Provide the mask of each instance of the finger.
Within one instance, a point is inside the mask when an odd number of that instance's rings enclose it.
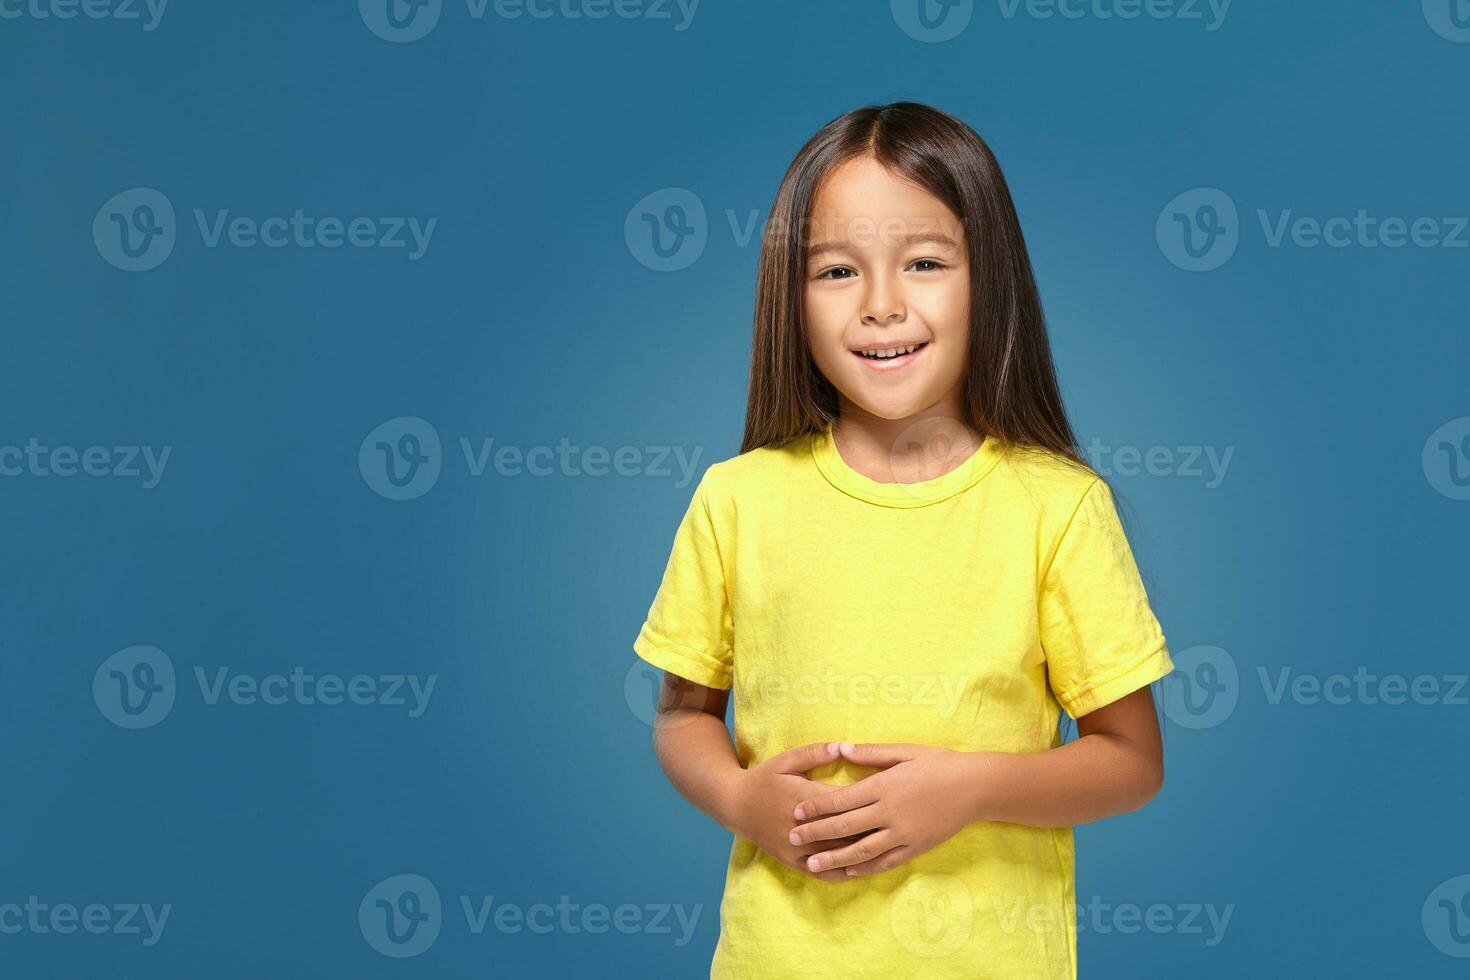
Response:
[[[840,838],[836,841],[828,840],[819,841],[809,844],[797,846],[794,848],[798,856],[798,863],[804,871],[805,868],[805,859],[812,854],[819,853],[824,850],[830,850],[839,843],[846,844],[860,839],[861,833]]]
[[[884,825],[876,805],[867,805],[822,819],[813,820],[798,825],[789,833],[791,843],[797,845],[845,838],[879,828]]]
[[[846,876],[851,877],[858,877],[890,870],[907,861],[913,856],[913,848],[909,845],[900,845],[868,861],[855,865],[850,865],[843,869]]]
[[[815,817],[826,816],[874,803],[878,800],[881,786],[870,777],[833,791],[814,796],[798,802],[793,811],[794,819],[800,821]]]
[[[850,875],[847,875],[844,868],[834,868],[829,870],[818,872],[812,872],[802,867],[796,868],[807,876],[833,882],[849,880]]]
[[[771,853],[770,856],[779,863],[808,877],[819,878],[826,881],[840,881],[848,879],[844,869],[839,867],[820,872],[813,872],[805,866],[806,855],[798,855],[795,859],[791,859]]]
[[[915,755],[911,745],[900,743],[854,743],[842,742],[839,746],[842,757],[854,763],[873,767],[884,768],[913,759]]]
[[[792,748],[780,753],[771,760],[774,770],[781,773],[802,774],[809,770],[832,762],[840,757],[836,741],[823,743],[812,743]]]
[[[805,860],[809,871],[817,872],[859,864],[873,860],[899,844],[895,835],[890,829],[880,829],[849,845],[812,855]]]

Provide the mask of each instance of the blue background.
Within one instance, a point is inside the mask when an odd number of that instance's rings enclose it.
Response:
[[[447,0],[435,29],[409,44],[378,38],[353,3],[170,3],[154,31],[138,21],[21,17],[0,20],[0,221],[4,276],[0,446],[171,446],[163,479],[19,474],[0,478],[4,522],[0,902],[172,904],[161,942],[117,935],[0,934],[0,976],[13,977],[707,975],[730,838],[671,789],[650,750],[648,675],[630,652],[693,485],[672,472],[471,475],[459,445],[678,447],[706,466],[739,448],[759,236],[731,232],[767,209],[785,166],[811,132],[853,106],[909,97],[960,115],[988,140],[1006,170],[1038,274],[1065,395],[1083,445],[1234,448],[1220,485],[1187,473],[1114,475],[1150,594],[1176,657],[1203,645],[1225,650],[1238,673],[1235,711],[1207,728],[1167,721],[1167,787],[1145,810],[1078,829],[1078,895],[1118,905],[1232,908],[1225,935],[1082,929],[1083,977],[1463,976],[1468,961],[1437,949],[1420,913],[1433,890],[1470,871],[1465,770],[1470,707],[1271,701],[1257,673],[1463,675],[1466,662],[1465,548],[1470,511],[1420,459],[1431,432],[1469,412],[1466,248],[1270,247],[1256,215],[1464,216],[1470,46],[1437,34],[1419,3],[1236,2],[1215,31],[1199,20],[1038,17],[980,3],[962,33],[940,44],[909,35],[885,2],[703,2],[685,30],[679,18],[472,17],[462,0]],[[313,217],[438,217],[429,249],[206,247],[192,213],[288,217],[297,207]],[[437,674],[430,706],[207,703],[193,669],[265,676],[299,666],[314,674]],[[469,932],[457,896],[513,903],[703,904],[692,942],[667,934]],[[439,940],[414,959],[380,956],[358,925],[358,906],[379,881],[409,872],[432,880],[446,906]],[[107,199],[132,187],[158,188],[177,210],[177,244],[157,269],[130,273],[108,263],[90,229]],[[112,724],[91,686],[104,659],[137,643],[157,646],[177,670],[176,704],[159,724],[133,731]],[[1177,268],[1154,225],[1171,198],[1199,187],[1223,189],[1240,209],[1238,251],[1212,272]],[[421,416],[442,438],[440,478],[415,500],[386,499],[358,460],[363,438],[382,421]],[[704,253],[677,272],[651,270],[623,229],[639,199],[665,188],[688,188],[706,208]]]

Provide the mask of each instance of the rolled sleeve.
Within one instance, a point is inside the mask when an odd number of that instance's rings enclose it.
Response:
[[[695,491],[677,531],[662,581],[632,648],[646,662],[709,688],[730,689],[732,682],[733,652],[733,631],[725,577],[717,535],[708,500],[708,471]]]
[[[1151,606],[1107,484],[1099,478],[1088,487],[1062,534],[1040,587],[1038,602],[1040,638],[1046,659],[1048,680],[1059,705],[1076,719],[1157,681],[1174,670],[1166,640]]]

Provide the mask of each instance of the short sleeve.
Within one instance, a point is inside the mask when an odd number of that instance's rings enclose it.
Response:
[[[1174,669],[1162,630],[1153,613],[1107,483],[1098,478],[1085,493],[1062,534],[1043,577],[1038,598],[1040,638],[1046,660],[1049,683],[1060,705],[1075,719],[1115,701],[1167,675]]]
[[[633,646],[637,655],[655,666],[705,686],[728,690],[732,685],[733,632],[724,573],[708,493],[708,470],[698,485],[677,531],[662,581]]]

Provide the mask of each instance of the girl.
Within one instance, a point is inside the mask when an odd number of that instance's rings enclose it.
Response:
[[[711,978],[1075,978],[1074,825],[1142,807],[1162,786],[1161,738],[1148,685],[1173,670],[1165,638],[1151,609],[1107,484],[1083,462],[1059,394],[1036,286],[1008,187],[988,146],[963,122],[927,106],[903,102],[853,111],[828,124],[802,148],[779,186],[760,257],[748,405],[742,454],[708,467],[679,526],[664,576],[633,649],[665,674],[653,740],[660,763],[679,793],[734,834]],[[1078,739],[1062,744],[1060,710],[1077,719]],[[724,721],[730,689],[736,698],[733,748]]]

